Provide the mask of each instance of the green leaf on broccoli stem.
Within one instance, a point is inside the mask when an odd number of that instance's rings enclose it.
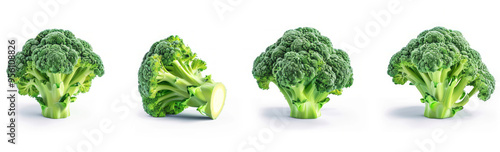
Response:
[[[79,82],[72,84],[71,87],[77,87],[81,85],[81,83]]]
[[[203,104],[203,105],[198,107],[197,110],[198,111],[203,115],[206,116],[208,116],[205,110],[207,106],[207,104]]]
[[[326,97],[328,98],[326,98],[323,100],[319,102],[318,101],[319,108],[322,108],[324,104],[325,104],[330,101],[330,98]]]
[[[452,108],[453,115],[454,114],[456,114],[456,112],[461,111],[463,108],[463,106],[458,106],[460,107],[456,107]]]
[[[187,91],[190,96],[191,97],[195,96],[196,89],[199,87],[196,86],[188,86],[187,89]]]
[[[435,108],[436,103],[438,103],[438,102],[435,97],[434,97],[431,95],[427,93],[424,98],[421,99],[421,102],[424,103],[428,103],[430,107],[431,108]]]
[[[461,100],[466,96],[466,92],[465,89],[459,99]]]
[[[204,82],[211,81],[212,80],[211,76],[212,77],[211,75],[206,75],[204,79]]]
[[[69,95],[70,97],[69,93],[67,93],[63,95],[59,100],[59,102],[64,102],[68,101],[69,98],[70,100]]]
[[[43,107],[46,107],[47,106],[43,100],[43,98],[41,97],[35,97],[35,98],[39,104]]]

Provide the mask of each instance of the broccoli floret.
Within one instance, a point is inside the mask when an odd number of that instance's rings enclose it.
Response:
[[[474,94],[479,93],[478,98],[484,101],[489,99],[495,88],[495,80],[482,61],[479,53],[470,47],[468,43],[459,31],[451,30],[441,27],[437,27],[420,33],[416,39],[412,39],[409,43],[398,52],[392,56],[388,69],[388,75],[392,77],[395,84],[403,85],[408,81],[418,89],[423,97],[421,100],[426,106],[424,116],[431,118],[446,118],[453,117],[458,111],[462,110],[464,106]],[[465,90],[466,86],[471,86],[472,90],[468,92]]]
[[[254,61],[252,73],[259,87],[265,90],[269,89],[270,82],[275,83],[285,97],[291,110],[291,117],[297,118],[310,119],[316,118],[321,115],[320,110],[324,104],[329,101],[328,95],[332,94],[341,95],[343,89],[351,86],[353,82],[353,73],[347,53],[339,49],[334,49],[330,40],[326,37],[321,35],[320,32],[313,28],[304,27],[286,31],[282,37],[277,42],[270,46],[259,56]]]
[[[218,117],[224,105],[226,90],[223,84],[212,80],[210,75],[206,76],[202,76],[201,72],[207,68],[206,64],[203,60],[196,58],[196,54],[191,52],[190,48],[184,45],[183,40],[176,36],[171,36],[153,44],[149,52],[145,54],[138,73],[139,81],[139,90],[142,97],[144,110],[150,115],[154,117],[163,117],[167,115],[174,115],[179,113],[188,107],[196,107],[200,113],[214,119]]]
[[[41,106],[43,116],[56,119],[68,117],[70,115],[69,108],[69,103],[74,102],[77,94],[88,92],[91,85],[92,80],[97,76],[101,77],[104,73],[104,68],[100,57],[92,51],[92,47],[85,41],[77,38],[70,31],[58,29],[51,29],[40,32],[36,38],[30,39],[24,45],[22,51],[17,53],[14,60],[16,66],[7,70],[8,77],[12,79],[18,88],[20,95],[28,95],[36,99]]]

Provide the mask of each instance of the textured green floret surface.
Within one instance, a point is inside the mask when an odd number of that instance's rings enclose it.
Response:
[[[58,29],[49,29],[41,32],[34,38],[27,41],[20,52],[15,55],[15,67],[10,67],[7,69],[8,77],[12,79],[18,88],[20,95],[28,95],[36,99],[41,106],[43,116],[56,119],[70,116],[69,107],[69,103],[75,101],[76,97],[79,93],[85,93],[89,91],[93,79],[97,76],[101,77],[104,73],[104,69],[102,61],[98,55],[92,51],[92,47],[85,41],[77,38],[70,31]]]
[[[185,109],[189,107],[195,107],[202,114],[214,119],[218,117],[224,105],[225,100],[226,90],[223,84],[212,80],[210,75],[204,76],[200,73],[207,68],[204,61],[196,57],[195,53],[191,52],[191,49],[184,44],[182,39],[177,36],[171,36],[153,44],[149,52],[146,53],[138,73],[139,91],[142,97],[144,111],[154,117],[163,117],[167,115],[173,115],[181,113]]]
[[[420,33],[417,38],[413,39],[404,47],[398,52],[392,56],[388,69],[388,75],[392,77],[394,83],[402,85],[409,81],[411,85],[416,86],[423,98],[421,100],[426,106],[424,116],[431,118],[446,118],[453,117],[458,111],[462,110],[464,105],[469,101],[472,96],[478,93],[478,98],[486,102],[495,90],[495,80],[488,70],[486,66],[482,61],[480,54],[470,46],[463,36],[461,32],[440,27],[436,27]],[[471,87],[470,91],[466,91],[467,86]]]
[[[347,53],[339,49],[334,49],[330,40],[314,28],[305,27],[286,31],[282,37],[275,43],[268,47],[265,52],[261,53],[254,61],[252,73],[259,87],[265,90],[269,89],[269,84],[272,82],[277,85],[280,90],[284,95],[291,109],[291,117],[298,118],[310,119],[319,117],[321,115],[320,110],[323,105],[329,101],[328,94],[340,95],[343,89],[351,86],[353,82],[353,73]]]

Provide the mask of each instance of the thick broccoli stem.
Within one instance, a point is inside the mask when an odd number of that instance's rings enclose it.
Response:
[[[425,107],[424,116],[430,118],[436,118],[441,119],[446,118],[453,117],[455,113],[452,108],[449,108],[439,102],[433,104],[427,103],[425,103]]]
[[[454,116],[455,112],[462,106],[468,102],[469,95],[466,96],[463,101],[459,103],[455,103],[462,95],[464,93],[464,89],[471,80],[471,77],[467,77],[459,78],[459,74],[463,71],[465,62],[461,61],[458,65],[452,66],[451,68],[441,69],[437,71],[425,73],[419,72],[415,69],[411,67],[407,66],[402,66],[401,72],[403,72],[408,79],[415,85],[421,94],[426,105],[424,116],[431,118],[446,118]],[[429,101],[430,99],[425,97],[430,95],[434,101]],[[475,94],[474,90],[469,93]]]
[[[197,87],[193,87],[189,89],[190,94],[192,94],[191,98],[187,101],[186,105],[193,107],[198,107],[198,111],[202,114],[207,116],[213,119],[216,119],[220,113],[224,105],[225,98],[226,94],[226,90],[224,85],[221,83],[215,82],[207,82],[202,84],[202,85]]]
[[[158,85],[153,91],[156,92],[164,90],[165,91],[169,91],[173,92],[162,97],[159,97],[158,102],[163,102],[161,108],[163,108],[173,101],[185,101],[188,106],[194,107],[198,107],[198,111],[203,114],[213,119],[216,119],[220,113],[224,104],[226,90],[223,84],[214,82],[211,80],[204,81],[204,78],[198,73],[192,71],[189,67],[183,66],[176,60],[172,66],[167,67],[167,69],[160,69],[158,76],[156,78]]]
[[[458,84],[459,80],[453,78],[448,80],[442,81],[441,77],[442,71],[435,71],[437,72],[427,73],[433,79],[427,85],[427,89],[432,91],[428,91],[425,96],[423,96],[426,106],[424,116],[431,118],[448,118],[454,116],[455,112],[453,109],[454,108],[453,104],[455,100],[451,100],[454,98],[453,94]],[[429,101],[426,97],[426,95],[429,95],[437,101]]]
[[[321,116],[321,112],[320,111],[321,107],[319,104],[312,102],[306,102],[304,103],[303,103],[299,106],[298,107],[296,106],[292,108],[291,109],[291,114],[290,116],[294,118],[307,119],[313,119],[317,118]]]
[[[85,79],[92,71],[87,68],[78,68],[69,74],[55,73],[49,73],[43,74],[36,69],[32,69],[28,72],[37,78],[38,80],[35,81],[35,86],[39,91],[42,98],[38,99],[42,109],[42,114],[44,117],[56,119],[65,118],[70,115],[69,108],[69,104],[71,101],[71,96],[75,95],[78,92],[80,85],[75,85],[78,83],[82,84],[85,80]]]
[[[448,118],[454,116],[455,113],[452,108],[452,103],[455,101],[451,101],[453,92],[455,88],[458,83],[458,79],[457,81],[456,79],[452,81],[450,85],[445,87],[445,88],[437,91],[442,92],[444,94],[441,101],[438,97],[438,105],[433,107],[429,105],[430,109],[431,107],[430,112],[426,112],[425,111],[424,116],[431,118]],[[436,96],[435,93],[434,96]],[[428,105],[427,103],[426,106]],[[425,114],[430,114],[428,115]]]
[[[415,84],[418,90],[419,90],[423,97],[422,101],[426,103],[426,107],[424,115],[430,118],[446,118],[453,117],[457,111],[461,110],[464,105],[468,102],[471,96],[478,92],[478,90],[475,86],[468,94],[464,96],[465,92],[464,91],[465,87],[472,81],[473,81],[471,76],[466,76],[460,75],[464,69],[464,65],[466,60],[462,60],[460,63],[449,68],[439,70],[434,72],[424,73],[419,73],[420,78],[424,79],[423,83],[416,81],[412,81],[412,79],[418,79],[413,72],[403,68],[402,71],[405,72],[412,83],[416,83]],[[462,96],[464,98],[461,102],[456,103]],[[429,94],[432,98],[426,98]]]
[[[46,75],[50,78],[48,82],[36,81],[35,85],[41,94],[41,98],[39,102],[41,106],[42,110],[42,114],[44,117],[56,119],[65,118],[70,115],[68,103],[71,102],[70,95],[65,92],[66,87],[62,83],[62,74],[54,74],[50,73]]]
[[[300,84],[290,87],[284,87],[278,86],[278,87],[285,97],[288,103],[291,110],[290,116],[294,118],[307,119],[313,119],[318,118],[321,114],[320,110],[324,103],[328,101],[329,92],[321,92],[317,90],[314,83],[307,84],[309,85]]]

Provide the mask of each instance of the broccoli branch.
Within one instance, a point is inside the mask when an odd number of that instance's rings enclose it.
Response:
[[[181,78],[184,79],[194,85],[198,85],[202,84],[202,80],[201,82],[198,78],[197,80],[196,77],[192,71],[187,67],[183,64],[178,61],[179,60],[174,60],[171,66],[166,66],[166,69],[173,73],[175,75],[176,75]],[[198,77],[200,77],[199,75]]]
[[[324,103],[328,102],[328,98],[329,92],[321,92],[316,89],[315,83],[310,83],[306,85],[301,83],[291,87],[283,87],[278,85],[278,87],[284,96],[288,103],[290,107],[291,111],[291,117],[305,119],[310,119],[319,117],[321,114],[320,110]]]
[[[474,87],[464,98],[463,100],[459,102],[454,104],[454,107],[458,107],[463,106],[468,103],[468,102],[470,98],[471,97],[479,91],[477,87]]]

